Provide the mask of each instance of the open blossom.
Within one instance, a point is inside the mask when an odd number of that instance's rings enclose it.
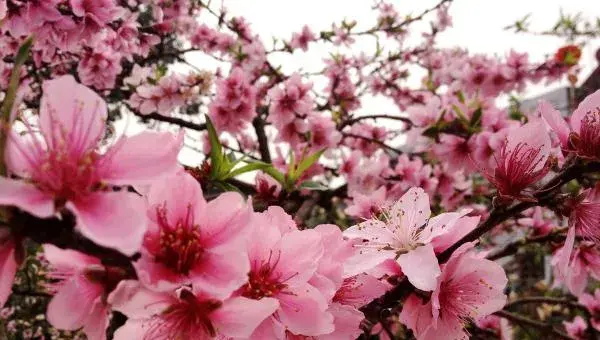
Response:
[[[296,230],[292,220],[279,208],[272,208],[265,212],[254,215],[251,222],[252,231],[247,239],[248,255],[251,264],[247,282],[236,294],[261,302],[266,298],[273,298],[279,301],[279,307],[273,315],[264,321],[252,335],[251,339],[282,339],[286,329],[295,334],[314,336],[331,333],[334,329],[333,316],[328,311],[328,302],[321,292],[308,282],[316,272],[324,251],[320,233],[314,230]]]
[[[505,141],[496,155],[496,165],[492,172],[486,172],[484,173],[490,182],[496,186],[499,196],[505,198],[513,198],[525,200],[531,200],[531,197],[527,197],[523,191],[543,178],[549,171],[548,161],[550,157],[551,140],[542,123],[538,122],[531,122],[509,131]]]
[[[455,234],[461,235],[455,228],[456,222],[467,212],[457,213],[445,213],[428,220],[431,214],[428,195],[420,188],[412,188],[388,209],[383,211],[384,221],[376,219],[368,220],[345,230],[344,235],[352,239],[360,240],[355,246],[357,250],[356,254],[348,260],[347,267],[348,275],[356,274],[367,271],[389,259],[396,259],[410,282],[416,287],[422,290],[431,291],[435,289],[436,279],[441,273],[432,242],[435,238],[439,238],[451,231]]]
[[[592,316],[591,321],[592,326],[597,330],[600,331],[600,289],[596,289],[593,295],[585,293],[579,297],[579,303],[585,306]]]
[[[141,257],[135,264],[139,279],[146,285],[154,289],[163,290],[175,289],[181,285],[191,284],[197,289],[210,292],[216,297],[225,297],[246,282],[249,264],[244,245],[244,239],[247,229],[247,220],[251,211],[240,194],[234,193],[225,193],[207,203],[203,196],[200,184],[188,173],[181,171],[154,183],[147,196],[148,204],[148,229],[145,235],[141,252]]]
[[[345,210],[346,213],[351,216],[368,219],[377,216],[381,212],[381,208],[385,205],[386,199],[386,189],[384,185],[375,191],[369,194],[355,193],[353,196],[352,201]]]
[[[306,132],[307,128],[304,119],[312,114],[314,102],[310,92],[312,88],[312,83],[303,83],[299,74],[294,74],[280,86],[272,88],[268,93],[271,103],[269,107],[269,112],[268,121],[274,124],[280,132],[280,139],[290,141],[292,136],[286,137],[286,132],[290,130],[295,136],[295,132],[302,133]]]
[[[583,193],[568,203],[571,209],[569,217],[569,228],[563,247],[554,254],[553,262],[557,276],[574,294],[579,295],[585,288],[589,270],[596,278],[600,272],[600,260],[598,251],[592,245],[591,249],[587,243],[597,244],[600,237],[600,201],[599,188],[598,186],[592,190],[587,190]],[[582,237],[589,242],[580,244],[578,248],[574,249],[575,243],[575,239],[577,235]]]
[[[586,334],[587,328],[587,324],[584,318],[578,315],[571,322],[563,321],[563,324],[569,336],[576,340],[583,340],[587,338]]]
[[[55,294],[48,305],[47,314],[47,320],[56,328],[66,330],[76,330],[82,327],[89,340],[106,340],[106,328],[108,324],[108,317],[109,309],[105,302],[106,296],[112,287],[108,287],[111,283],[111,275],[101,263],[100,259],[72,250],[63,250],[47,243],[44,247],[44,257],[50,264],[49,278],[58,281],[51,284],[48,289]],[[119,281],[118,277],[115,282]]]
[[[105,102],[91,90],[79,84],[70,76],[65,76],[44,83],[44,95],[41,100],[39,119],[40,134],[34,131],[26,119],[27,133],[23,135],[13,128],[8,137],[6,161],[9,172],[25,180],[0,178],[0,204],[16,206],[38,217],[49,217],[65,208],[74,213],[77,219],[77,228],[84,236],[101,245],[117,249],[127,254],[133,254],[141,244],[146,225],[143,214],[143,200],[136,194],[123,190],[119,191],[107,190],[109,185],[143,184],[175,170],[177,166],[177,155],[182,143],[182,134],[177,137],[169,133],[146,132],[130,137],[123,137],[101,154],[99,147],[105,132],[107,110]]]
[[[76,16],[85,17],[94,21],[97,25],[102,26],[120,17],[123,12],[123,8],[117,6],[115,0],[69,0],[73,12]]]
[[[475,166],[472,155],[474,151],[475,137],[468,140],[463,138],[448,134],[442,134],[440,137],[440,143],[434,146],[433,151],[438,158],[444,159],[449,171],[458,171],[462,170],[469,171],[473,170]]]
[[[217,129],[232,132],[238,132],[249,122],[253,119],[256,114],[255,106],[256,106],[256,89],[251,85],[247,76],[241,68],[234,68],[231,72],[228,78],[215,81],[217,85],[216,95],[209,107],[209,114]]]
[[[552,107],[548,102],[540,102],[539,107],[544,118],[557,135],[564,150],[573,150],[578,156],[589,159],[600,160],[600,91],[596,91],[584,99],[570,117],[569,124],[563,119],[560,112]]]
[[[501,309],[506,302],[506,296],[503,292],[508,280],[502,267],[493,261],[487,260],[472,252],[473,243],[466,243],[454,252],[447,263],[442,265],[442,272],[437,281],[437,285],[429,301],[425,302],[415,294],[411,294],[404,304],[399,319],[413,331],[417,339],[422,340],[451,339],[469,339],[463,327],[469,319],[477,319],[491,314]]]
[[[115,340],[141,340],[152,339],[161,340],[184,339],[211,339],[216,337],[233,338],[248,338],[261,321],[273,313],[278,306],[277,300],[270,298],[265,298],[260,301],[253,300],[243,297],[234,297],[223,300],[213,297],[202,292],[193,291],[186,287],[173,292],[156,292],[145,288],[136,281],[122,281],[109,298],[109,302],[113,304],[113,309],[125,314],[128,318],[127,322],[115,332]]]
[[[290,47],[293,49],[300,48],[304,51],[308,51],[308,44],[311,42],[316,40],[316,37],[309,27],[305,25],[300,33],[293,33],[292,38],[290,42]]]

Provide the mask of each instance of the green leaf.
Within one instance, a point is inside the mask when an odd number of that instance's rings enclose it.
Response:
[[[254,162],[245,165],[234,170],[228,173],[225,177],[225,179],[228,179],[239,175],[247,172],[259,170],[264,170],[272,166],[271,164],[260,162]]]
[[[222,147],[218,138],[218,135],[208,115],[206,115],[206,124],[208,133],[209,141],[211,148],[210,154],[211,164],[211,177],[216,178],[220,172],[222,167],[223,159],[224,159],[223,154]]]
[[[273,167],[269,167],[262,170],[269,175],[279,183],[283,186],[287,185],[286,184],[286,182],[285,175],[281,172]]]
[[[0,109],[0,126],[4,125],[6,127],[10,126],[11,115],[16,98],[20,80],[21,68],[29,57],[29,52],[33,43],[33,38],[29,36],[20,47],[16,55],[8,86],[4,100]],[[2,176],[6,175],[6,170],[4,162],[5,146],[6,144],[7,134],[1,131],[0,132],[0,175]]]
[[[321,183],[314,181],[305,181],[301,183],[299,187],[300,189],[304,189],[316,191],[325,191],[329,190],[329,188]]]
[[[470,126],[472,127],[476,127],[480,124],[482,116],[482,109],[481,107],[474,111],[474,112],[472,117],[470,121]]]
[[[301,177],[303,173],[315,163],[316,163],[321,156],[325,151],[327,149],[323,149],[321,150],[316,152],[302,159],[298,165],[295,172],[294,171],[294,175],[292,178],[294,181]]]

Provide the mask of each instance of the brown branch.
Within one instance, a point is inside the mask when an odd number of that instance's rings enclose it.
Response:
[[[369,115],[361,116],[349,119],[341,122],[339,126],[339,129],[352,125],[362,120],[371,119],[385,119],[396,120],[401,121],[409,126],[412,126],[412,122],[409,118],[400,116],[387,115],[383,114],[378,114],[380,115]]]
[[[368,137],[355,134],[351,133],[342,133],[343,137],[348,138],[353,138],[362,139],[378,145],[397,154],[401,154],[404,152],[403,151],[397,148],[391,146],[379,140]]]
[[[534,297],[526,297],[515,300],[506,304],[504,308],[508,309],[527,304],[545,303],[550,304],[559,304],[568,306],[572,308],[579,309],[587,312],[587,308],[576,301],[568,298],[551,297],[541,296],[536,296]]]
[[[528,318],[524,316],[503,310],[502,310],[495,313],[494,314],[501,317],[506,319],[521,326],[522,327],[526,326],[535,328],[546,334],[556,336],[557,338],[570,340],[574,339],[567,334],[560,331],[556,329],[553,325],[536,320]]]
[[[512,255],[518,251],[522,247],[529,244],[542,243],[553,241],[559,241],[565,238],[564,232],[568,229],[566,228],[558,228],[553,230],[547,234],[543,235],[533,236],[528,236],[512,242],[507,244],[501,248],[493,252],[485,258],[491,260],[496,260],[503,257]]]
[[[259,150],[261,157],[262,161],[267,163],[271,163],[271,157],[269,149],[268,140],[265,131],[265,124],[263,119],[257,116],[252,122],[254,128],[257,136],[259,146]]]
[[[165,116],[155,113],[144,115],[134,110],[131,111],[136,115],[144,119],[150,119],[158,121],[165,122],[182,127],[197,131],[202,131],[206,129],[206,124],[203,123],[201,124],[194,123],[180,118]]]

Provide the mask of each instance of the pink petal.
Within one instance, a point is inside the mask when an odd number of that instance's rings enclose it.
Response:
[[[155,220],[157,207],[166,208],[167,218],[171,226],[175,226],[180,220],[185,220],[190,216],[197,223],[197,217],[206,206],[206,202],[203,196],[201,186],[195,178],[183,170],[165,177],[153,183],[147,195],[150,219]]]
[[[221,195],[207,204],[206,209],[199,213],[198,223],[200,224],[203,235],[203,240],[214,249],[220,247],[230,248],[231,247],[239,247],[245,244],[245,237],[248,230],[247,226],[251,211],[251,207],[240,194],[233,192],[226,192]]]
[[[95,300],[101,295],[103,290],[101,286],[92,283],[81,277],[75,277],[67,280],[54,296],[50,302],[47,309],[47,318],[50,324],[58,329],[71,330],[75,330],[82,327],[90,314],[94,306]]]
[[[7,167],[11,173],[23,178],[30,178],[31,174],[39,167],[47,151],[46,149],[45,142],[41,140],[39,134],[33,133],[22,134],[17,132],[13,129],[8,133],[8,137],[6,142],[5,159]]]
[[[43,244],[44,257],[54,269],[62,271],[68,271],[73,269],[82,270],[91,265],[102,264],[99,259],[71,249],[62,249],[50,244]]]
[[[296,224],[291,216],[284,211],[281,207],[277,206],[270,206],[264,213],[267,217],[271,225],[277,226],[280,230],[282,234],[285,233],[296,230],[298,230]]]
[[[304,230],[302,231],[293,231],[282,236],[280,247],[281,253],[277,269],[281,273],[281,277],[291,278],[285,283],[289,285],[301,284],[307,282],[317,269],[319,261],[323,254],[323,245],[321,242],[321,237],[319,233],[313,230]]]
[[[399,318],[400,321],[414,332],[417,339],[423,339],[420,335],[424,333],[428,328],[432,327],[433,317],[431,312],[432,308],[430,302],[423,304],[422,300],[415,294],[411,294],[404,303]]]
[[[334,328],[332,315],[326,311],[327,307],[327,302],[317,289],[307,284],[303,287],[299,287],[291,294],[280,294],[276,297],[280,300],[280,308],[277,313],[282,323],[293,333],[311,336],[330,333]]]
[[[533,170],[537,171],[543,168],[550,153],[551,146],[551,139],[542,121],[536,121],[534,122],[530,122],[520,127],[510,130],[507,136],[507,150],[514,150],[519,143],[523,143],[535,149],[540,149],[540,160]],[[506,162],[510,162],[510,158],[507,158]]]
[[[458,219],[447,232],[437,237],[432,240],[432,244],[436,253],[440,253],[449,247],[457,242],[477,227],[481,217],[477,216],[472,217],[470,216],[465,216]]]
[[[147,330],[144,326],[144,321],[140,320],[128,319],[125,324],[117,329],[114,334],[114,340],[140,340],[144,339],[145,333]]]
[[[239,250],[233,250],[228,252],[218,253],[208,252],[204,253],[200,265],[192,269],[190,276],[194,289],[209,292],[214,296],[220,299],[228,297],[235,290],[240,287],[247,281],[250,265],[246,254]]]
[[[364,314],[355,308],[333,302],[328,310],[334,317],[334,321],[335,329],[332,333],[321,335],[317,338],[320,340],[353,340],[358,338],[362,332],[360,325],[364,318]]]
[[[256,328],[252,334],[248,339],[249,340],[279,339],[286,339],[285,328],[275,317],[272,316],[267,318]]]
[[[83,330],[86,335],[88,340],[106,340],[106,329],[109,323],[108,316],[108,310],[99,297],[94,304],[90,313],[84,325]]]
[[[401,197],[399,201],[394,204],[391,208],[390,217],[396,226],[402,226],[393,231],[396,233],[400,232],[402,235],[403,231],[398,229],[404,229],[413,230],[422,226],[427,222],[431,214],[429,201],[429,197],[422,188],[412,187]]]
[[[440,276],[441,272],[438,262],[431,244],[427,244],[399,256],[398,261],[404,273],[412,285],[421,290],[426,291],[433,291],[437,285],[437,278]]]
[[[7,240],[4,244],[0,245],[0,308],[5,304],[9,297],[12,291],[13,281],[18,268],[17,263],[15,259],[15,243],[11,240]]]
[[[145,209],[143,200],[134,193],[124,192],[98,192],[90,195],[82,200],[67,203],[67,207],[77,216],[77,228],[83,235],[99,245],[116,249],[127,255],[131,255],[140,249],[146,228],[146,220],[144,214]]]
[[[252,333],[264,320],[275,312],[279,305],[276,299],[270,298],[264,298],[260,300],[254,300],[242,297],[235,297],[224,301],[223,306],[211,314],[211,320],[214,324],[220,333],[228,337],[235,337],[244,338],[249,337]]]
[[[344,230],[343,235],[349,239],[356,240],[354,244],[355,252],[344,264],[344,276],[353,276],[371,269],[388,259],[393,259],[395,256],[395,249],[399,242],[395,235],[388,227],[385,223],[377,220],[369,220]]]
[[[560,250],[559,256],[557,260],[557,271],[559,275],[562,282],[567,282],[569,274],[569,267],[571,256],[573,250],[575,239],[575,227],[569,227],[567,235],[564,245]]]
[[[42,218],[46,218],[52,216],[54,213],[54,202],[52,197],[40,191],[32,184],[21,181],[0,177],[0,205],[8,205],[15,206],[36,216]]]
[[[70,149],[78,155],[96,146],[98,142],[104,133],[107,110],[106,104],[103,99],[90,89],[76,82],[72,76],[66,75],[51,80],[45,81],[43,85],[43,94],[40,105],[40,128],[50,148],[57,148],[63,137]]]
[[[341,303],[347,305],[357,308],[364,306],[376,298],[382,296],[387,291],[390,286],[384,283],[373,276],[368,274],[359,274],[349,279],[345,280],[342,289],[341,287],[342,294],[336,301]]]
[[[127,316],[130,320],[135,319],[145,319],[160,313],[170,306],[174,300],[174,296],[164,293],[152,291],[142,286],[138,281],[130,280],[122,280],[117,286],[109,295],[107,300],[113,309],[122,313]]]
[[[551,129],[555,132],[559,139],[563,148],[568,147],[568,140],[570,132],[570,128],[566,121],[563,118],[560,112],[553,107],[552,104],[544,100],[541,100],[538,105],[537,111],[540,112],[545,121],[547,122]]]
[[[118,185],[131,184],[141,184],[146,183],[164,175],[175,172],[179,167],[177,160],[178,155],[183,143],[183,132],[176,135],[170,133],[144,132],[132,137],[124,137],[117,142],[108,152],[102,160],[101,166],[103,167],[104,174],[104,178],[107,182]]]
[[[588,112],[597,110],[600,105],[600,89],[585,98],[578,106],[574,111],[570,119],[570,124],[574,132],[579,133],[580,131],[581,122],[585,116]]]

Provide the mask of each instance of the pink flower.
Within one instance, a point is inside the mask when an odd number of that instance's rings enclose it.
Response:
[[[587,338],[586,332],[587,328],[587,324],[584,318],[578,315],[571,322],[563,321],[563,324],[569,336],[576,340],[583,340]]]
[[[511,130],[502,146],[496,156],[496,160],[497,164],[492,173],[486,172],[484,173],[490,182],[494,184],[498,191],[498,195],[503,198],[514,198],[524,200],[532,200],[533,198],[525,196],[523,191],[540,180],[547,174],[550,169],[548,163],[550,156],[551,140],[542,123],[536,122],[526,124],[521,127]]]
[[[217,337],[234,338],[248,338],[260,323],[278,308],[277,299],[267,298],[257,301],[243,297],[234,297],[224,300],[217,299],[201,292],[193,292],[186,287],[178,290],[176,294],[164,292],[155,292],[142,287],[135,281],[122,281],[114,292],[109,297],[109,301],[115,310],[119,311],[128,317],[127,322],[115,332],[115,340],[136,340],[153,339],[160,340],[183,339],[208,339]]]
[[[484,329],[489,330],[493,332],[502,340],[513,340],[513,330],[509,322],[504,318],[494,315],[489,315],[482,318],[475,320],[477,327]]]
[[[570,117],[570,124],[567,124],[562,117],[560,112],[553,108],[552,105],[544,101],[540,102],[538,109],[546,121],[558,136],[564,150],[573,150],[578,156],[591,159],[600,160],[600,91],[596,91],[584,99]]]
[[[586,293],[582,294],[579,298],[579,303],[585,306],[592,316],[591,321],[592,326],[597,330],[600,331],[600,289],[596,289],[594,292],[594,296]]]
[[[17,253],[17,246],[14,239],[10,234],[8,228],[0,228],[0,309],[6,303],[12,291],[13,281],[21,261],[16,257]]]
[[[123,8],[116,6],[115,1],[113,0],[69,0],[73,14],[80,17],[88,17],[100,26],[102,26],[120,17],[123,12]]]
[[[92,52],[83,55],[81,60],[78,65],[77,69],[79,77],[84,85],[93,87],[99,90],[112,89],[115,85],[117,76],[121,73],[122,69],[121,64],[121,55],[107,48],[101,50],[97,49]]]
[[[468,251],[473,247],[473,243],[467,243],[456,250],[446,264],[442,265],[442,273],[437,280],[437,286],[433,292],[430,300],[425,303],[417,295],[413,294],[405,301],[399,320],[412,329],[417,339],[468,339],[463,327],[466,320],[480,318],[491,314],[501,309],[506,302],[506,297],[503,292],[508,280],[502,267],[495,262],[484,259]]]
[[[6,0],[0,0],[0,20],[4,19],[6,17],[8,9],[7,10],[7,5]]]
[[[315,116],[310,117],[308,120],[308,130],[310,134],[309,144],[313,150],[320,150],[326,148],[333,148],[342,140],[342,136],[336,128],[336,124],[330,118],[323,116]]]
[[[292,49],[301,48],[303,51],[307,51],[309,42],[315,41],[316,37],[307,25],[305,25],[300,33],[293,33],[292,38],[290,42],[290,46]]]
[[[82,327],[89,340],[106,340],[106,328],[108,324],[108,309],[103,296],[107,293],[105,285],[108,280],[109,273],[101,263],[100,259],[72,250],[64,250],[49,244],[44,244],[44,257],[49,263],[51,269],[48,276],[58,282],[50,284],[49,289],[55,293],[48,306],[47,313],[47,318],[50,324],[58,329],[69,330],[76,330]]]
[[[303,119],[312,113],[314,103],[310,91],[312,88],[312,83],[303,83],[299,74],[295,73],[281,85],[283,87],[275,87],[268,91],[268,95],[271,101],[269,108],[269,114],[268,121],[272,123],[279,128],[283,127],[298,118]]]
[[[217,129],[232,132],[238,132],[242,130],[244,126],[253,119],[256,114],[255,105],[256,107],[256,91],[241,68],[234,68],[231,72],[228,78],[215,81],[217,85],[216,95],[209,107],[209,114]]]
[[[427,291],[435,290],[436,279],[441,273],[432,242],[436,238],[440,237],[452,230],[457,220],[466,213],[447,213],[439,215],[429,220],[431,214],[428,195],[420,188],[411,188],[394,204],[389,209],[385,209],[382,213],[386,220],[382,221],[376,219],[368,220],[345,230],[344,235],[349,238],[359,240],[355,246],[357,250],[356,254],[346,262],[347,275],[353,275],[364,272],[382,263],[388,259],[396,259],[409,280],[416,288]]]
[[[273,316],[264,321],[251,338],[256,339],[282,339],[283,326],[292,333],[313,336],[330,333],[334,328],[332,315],[327,312],[328,306],[327,301],[320,291],[308,283],[318,269],[319,262],[323,255],[323,246],[320,233],[314,230],[305,230],[301,231],[290,229],[290,219],[285,219],[285,214],[279,208],[259,214],[255,214],[251,222],[252,231],[247,239],[248,245],[248,254],[251,265],[247,283],[238,291],[239,295],[255,300],[261,301],[266,298],[276,298],[279,302],[279,307]]]
[[[380,213],[381,209],[385,204],[386,200],[386,190],[385,185],[373,192],[369,194],[354,193],[351,204],[344,210],[350,216],[368,219],[376,216]]]
[[[440,143],[435,145],[433,151],[436,156],[442,161],[447,164],[449,171],[457,171],[464,170],[468,172],[475,168],[472,156],[471,155],[474,151],[474,138],[467,140],[463,138],[447,134],[442,134],[440,137]]]
[[[251,211],[241,196],[236,193],[225,193],[207,203],[203,196],[200,184],[188,173],[181,171],[153,184],[147,196],[149,226],[144,238],[141,258],[134,264],[140,281],[151,288],[162,290],[171,290],[183,285],[192,284],[194,288],[209,292],[214,296],[220,298],[228,297],[232,292],[246,282],[249,265],[244,246],[244,238],[246,234],[247,220]]]
[[[145,132],[132,137],[123,137],[118,140],[103,153],[99,152],[100,141],[104,135],[107,112],[106,105],[102,99],[89,89],[75,82],[71,75],[44,82],[44,95],[41,100],[39,119],[40,133],[34,132],[25,119],[29,134],[21,135],[14,129],[8,136],[6,163],[10,172],[24,180],[0,178],[0,204],[16,206],[38,217],[49,217],[67,207],[77,218],[77,228],[85,236],[97,244],[117,249],[127,254],[133,254],[141,244],[146,225],[143,214],[143,200],[138,196],[125,190],[118,191],[108,190],[108,185],[143,184],[175,170],[177,166],[177,155],[182,143],[182,134],[177,137],[169,133],[157,133]]]
[[[519,224],[533,228],[533,235],[545,235],[552,231],[554,224],[548,219],[543,217],[543,209],[540,207],[536,207],[529,210],[529,217],[524,217],[517,220]]]

